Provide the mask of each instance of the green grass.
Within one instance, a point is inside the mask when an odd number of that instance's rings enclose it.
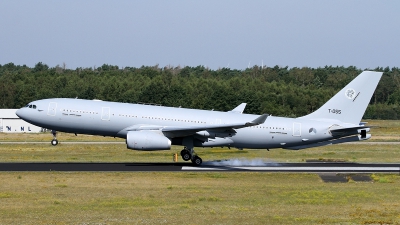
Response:
[[[367,120],[364,122],[368,122],[366,126],[371,126],[371,130],[372,138],[368,141],[392,141],[390,142],[396,141],[396,142],[400,141],[400,120]]]
[[[61,144],[52,147],[50,143],[44,143],[42,144],[0,144],[0,162],[173,162],[173,153],[179,153],[182,148],[178,146],[173,146],[172,150],[162,151],[136,151],[127,149],[125,144]],[[400,163],[400,145],[388,143],[378,144],[380,145],[366,143],[357,145],[345,144],[306,149],[297,151],[278,149],[274,149],[270,151],[262,150],[243,150],[223,148],[197,148],[196,152],[206,161],[244,158],[249,160],[254,159],[260,159],[265,161],[278,162],[304,162],[308,160],[341,161],[365,163],[370,162],[377,162]],[[180,155],[177,159],[182,162]]]
[[[0,224],[7,224],[194,224],[348,224],[389,224],[400,223],[400,201],[399,176],[389,175],[375,175],[375,179],[387,179],[391,182],[351,183],[323,183],[317,175],[313,174],[263,173],[228,173],[222,178],[212,173],[180,173],[148,172],[128,173],[46,172],[9,172],[0,174],[0,179],[4,181],[0,185],[0,209]]]
[[[49,131],[45,133],[0,133],[0,142],[44,142],[49,143],[52,139],[52,135]],[[88,135],[83,135],[79,134],[76,136],[73,134],[68,133],[58,132],[56,137],[62,142],[90,142],[94,141],[103,142],[124,142],[124,139],[109,137],[98,136]]]

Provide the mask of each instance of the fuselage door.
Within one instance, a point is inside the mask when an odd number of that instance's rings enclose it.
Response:
[[[301,123],[293,123],[293,136],[299,136],[297,137],[301,136]]]
[[[108,107],[102,107],[102,114],[101,119],[104,120],[110,120],[110,108]]]
[[[56,114],[57,103],[55,102],[50,102],[49,105],[47,115],[51,116],[55,116]]]

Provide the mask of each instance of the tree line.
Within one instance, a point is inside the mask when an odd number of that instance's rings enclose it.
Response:
[[[59,97],[68,98],[93,99],[133,103],[153,103],[167,106],[227,111],[232,109],[242,102],[248,103],[244,113],[259,114],[267,113],[277,116],[299,117],[315,111],[361,72],[362,70],[353,66],[347,67],[336,67],[328,66],[317,68],[304,67],[300,68],[254,66],[243,70],[224,68],[213,70],[203,66],[191,67],[170,66],[164,67],[155,66],[129,67],[120,68],[116,66],[106,64],[96,68],[85,68],[67,69],[65,65],[52,67],[40,62],[32,68],[11,63],[0,65],[0,108],[19,108],[34,100]],[[400,71],[398,67],[388,68],[379,67],[371,70],[385,72],[372,98],[363,119],[400,119]]]

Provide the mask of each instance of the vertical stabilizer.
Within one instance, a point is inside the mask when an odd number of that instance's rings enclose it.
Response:
[[[321,107],[316,111],[308,115],[301,117],[302,119],[321,120],[338,120],[345,123],[357,124],[358,125],[363,116],[366,109],[378,84],[383,73],[382,72],[364,71],[353,80],[345,87]]]

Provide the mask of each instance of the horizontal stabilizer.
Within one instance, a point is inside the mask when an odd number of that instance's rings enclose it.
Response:
[[[332,129],[329,131],[334,132],[343,132],[356,131],[362,129],[368,129],[368,131],[370,127],[366,126],[360,126],[358,127],[352,127],[346,128]]]
[[[370,139],[371,135],[369,134],[368,133],[366,137],[362,137],[361,135],[352,136],[333,140],[321,142],[311,144],[296,146],[289,147],[285,147],[284,149],[293,150],[297,150],[315,147],[318,147],[330,145],[342,143],[359,141],[366,140]]]
[[[347,128],[331,129],[330,131],[333,136],[347,136],[355,134],[362,134],[363,137],[365,137],[366,133],[370,131],[370,127],[366,126],[360,126],[358,127],[351,127]]]

